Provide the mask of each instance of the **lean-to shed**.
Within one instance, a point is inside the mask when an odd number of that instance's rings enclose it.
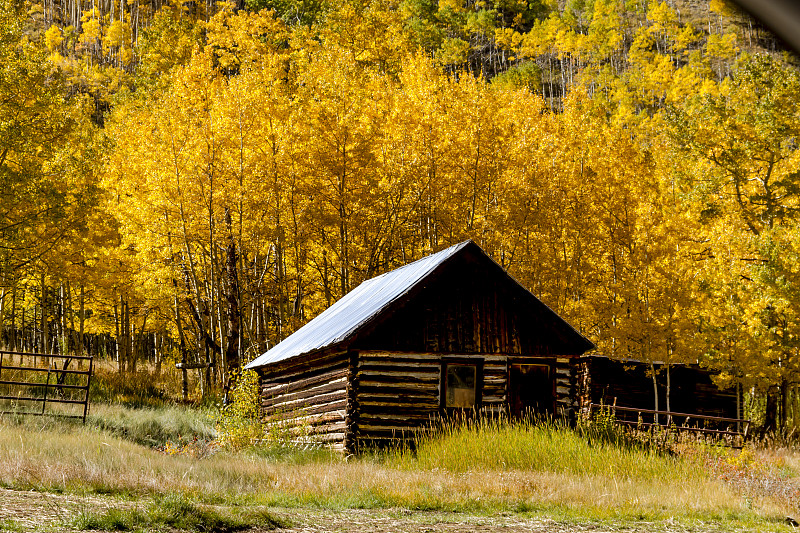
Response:
[[[580,408],[586,410],[591,403],[628,408],[653,409],[657,406],[663,411],[669,403],[672,412],[729,418],[740,418],[742,414],[738,388],[720,389],[712,378],[717,373],[701,367],[697,364],[673,364],[668,366],[663,363],[650,364],[635,360],[615,360],[600,355],[582,356],[578,362],[576,391]],[[658,392],[658,402],[654,395],[653,370]],[[667,390],[670,390],[670,397],[667,403]]]
[[[517,415],[529,410],[568,415],[576,407],[574,391],[576,370],[574,359],[595,346],[521,285],[472,241],[466,241],[364,282],[288,338],[247,365],[259,373],[262,415],[265,419],[303,428],[304,434],[348,452],[410,436],[418,428],[451,411],[475,408]]]

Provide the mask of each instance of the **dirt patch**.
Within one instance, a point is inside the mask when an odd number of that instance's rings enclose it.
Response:
[[[570,533],[590,530],[601,533],[594,525],[588,527],[560,524],[552,520],[524,519],[508,516],[479,517],[457,513],[432,513],[417,511],[393,510],[348,510],[337,512],[308,511],[300,509],[294,515],[279,513],[281,517],[290,522],[294,522],[293,526],[279,531],[289,533],[336,533],[343,532],[360,533],[364,532],[379,533],[445,533],[468,532],[487,533],[491,532]]]
[[[33,491],[19,491],[0,488],[0,528],[3,521],[9,521],[26,530],[39,530],[49,527],[56,527],[82,512],[101,512],[113,506],[117,507],[124,505],[116,500],[95,496],[66,495],[46,493]]]

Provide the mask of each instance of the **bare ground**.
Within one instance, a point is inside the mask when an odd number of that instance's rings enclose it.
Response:
[[[489,516],[396,509],[365,510],[349,509],[340,511],[296,508],[269,508],[269,512],[288,526],[275,533],[332,533],[336,532],[363,533],[464,533],[469,532],[486,533],[491,532],[514,533],[575,533],[589,531],[596,533],[625,532],[636,533],[652,532],[673,533],[683,532],[706,533],[717,531],[712,525],[700,523],[689,526],[669,521],[657,523],[643,522],[611,524],[605,523],[567,523],[544,518],[534,518],[507,513]],[[80,512],[100,512],[111,507],[119,508],[138,506],[136,502],[101,496],[68,495],[4,489],[0,488],[0,532],[4,522],[24,531],[68,532],[63,524]],[[254,528],[250,533],[265,533]]]

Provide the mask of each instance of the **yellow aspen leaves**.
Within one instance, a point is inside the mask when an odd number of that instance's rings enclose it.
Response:
[[[45,33],[45,43],[49,51],[56,51],[61,45],[64,39],[62,33],[61,29],[56,25],[52,25]]]
[[[229,250],[236,250],[243,344],[255,354],[283,338],[365,279],[467,238],[474,239],[523,284],[592,339],[606,355],[664,362],[699,361],[725,369],[727,378],[763,391],[797,382],[800,299],[798,261],[800,86],[796,67],[773,52],[757,54],[759,37],[724,3],[680,12],[674,2],[552,2],[427,0],[345,0],[334,2],[254,2],[241,10],[228,3],[109,3],[71,12],[37,4],[27,13],[11,13],[4,4],[0,29],[0,196],[12,209],[0,211],[0,258],[6,270],[46,264],[96,291],[96,328],[109,327],[114,305],[134,305],[141,328],[152,311],[154,329],[184,313],[187,337],[195,349],[222,352]],[[36,208],[43,205],[57,223],[44,224]],[[49,252],[29,245],[38,240],[55,244]],[[109,264],[95,279],[91,269]]]

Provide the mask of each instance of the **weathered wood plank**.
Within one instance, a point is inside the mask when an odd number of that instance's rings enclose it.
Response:
[[[483,390],[483,403],[490,402],[492,398],[506,398],[507,396],[505,390],[493,390],[489,391]]]
[[[430,403],[431,407],[418,407],[413,404],[394,404],[389,406],[373,405],[366,405],[362,406],[361,414],[368,413],[377,416],[396,416],[414,415],[427,416],[433,414],[439,413],[439,403]]]
[[[399,389],[387,392],[384,388],[379,389],[370,389],[363,394],[363,401],[393,401],[403,403],[411,403],[419,401],[429,401],[434,400],[438,402],[438,394],[436,390],[430,391],[423,391],[411,389],[403,391]]]
[[[483,401],[484,405],[488,404],[497,403],[502,403],[506,401],[506,397],[505,395],[501,395],[491,396],[484,395]]]
[[[285,424],[280,429],[284,436],[291,438],[306,436],[323,435],[327,433],[343,432],[345,429],[345,421],[340,421],[339,423],[321,424]]]
[[[262,381],[260,389],[262,394],[285,394],[290,393],[346,377],[347,373],[347,369],[329,369],[326,371],[323,370],[311,377],[294,381],[290,383]]]
[[[455,357],[461,359],[471,359],[482,360],[486,362],[498,362],[507,360],[508,354],[491,354],[461,353],[453,351],[433,352],[400,352],[382,351],[360,350],[359,353],[365,360],[378,359],[398,359],[398,360],[427,358],[438,360],[449,357]]]
[[[336,411],[341,411],[342,418],[344,418],[344,410],[346,406],[346,398],[343,398],[327,404],[317,405],[305,407],[296,411],[280,411],[276,409],[265,410],[268,420],[279,419],[301,419],[317,414],[328,413]]]
[[[331,433],[315,436],[314,437],[314,441],[326,443],[335,442],[342,442],[345,437],[345,432],[334,432],[336,433]]]
[[[399,414],[383,412],[375,413],[371,413],[364,410],[361,414],[361,421],[365,424],[373,424],[396,425],[401,426],[406,423],[424,423],[436,419],[436,413],[423,412],[419,413],[411,412],[403,412]]]
[[[269,419],[266,417],[262,418],[263,421],[269,423],[277,425],[279,428],[295,426],[300,424],[310,426],[331,424],[346,420],[344,411],[334,411],[328,413],[305,415],[295,417],[279,419]]]
[[[346,397],[346,390],[342,388],[330,392],[319,394],[308,393],[307,396],[291,400],[286,400],[282,397],[262,399],[262,405],[264,408],[285,410],[289,411],[300,409],[304,409],[309,406],[325,404],[335,400],[341,399]]]
[[[376,357],[364,356],[361,360],[360,364],[379,365],[389,367],[406,367],[412,365],[436,365],[440,363],[442,357],[430,355],[431,356],[423,356],[407,357],[403,358],[399,357]]]
[[[347,366],[345,362],[335,362],[328,366],[323,366],[319,368],[306,370],[285,377],[283,376],[262,379],[261,383],[265,385],[278,385],[282,384],[287,385],[296,384],[304,380],[309,379],[332,372],[346,370]]]
[[[309,424],[307,430],[309,434],[317,435],[318,434],[330,433],[339,432],[343,434],[347,426],[346,425],[346,420],[342,420],[336,423],[320,424]],[[298,429],[304,429],[303,427]]]
[[[427,379],[438,378],[441,366],[437,365],[429,368],[419,368],[412,371],[405,370],[371,369],[359,368],[358,374],[361,379],[370,379],[383,376],[389,377],[393,376],[402,377],[407,377],[421,379]]]
[[[427,371],[438,371],[441,366],[439,361],[433,362],[397,363],[388,364],[379,362],[365,362],[359,366],[359,371],[363,371],[390,372],[394,371],[398,372],[402,372],[410,370],[426,372]]]
[[[327,365],[330,361],[339,360],[346,360],[346,352],[339,350],[337,351],[325,351],[304,356],[292,358],[282,361],[270,364],[257,370],[261,376],[267,377],[274,376],[283,376],[293,374],[299,369],[303,371]]]
[[[346,389],[346,378],[342,377],[330,382],[323,382],[323,384],[288,394],[262,394],[262,405],[269,405],[278,402],[290,402],[302,400],[314,397],[328,392],[343,391]]]
[[[366,382],[364,394],[361,396],[370,397],[381,397],[388,396],[409,398],[416,397],[427,398],[438,397],[439,380],[434,381],[422,382],[386,382],[372,381]]]
[[[401,384],[410,386],[419,385],[434,385],[438,386],[440,379],[439,375],[433,375],[423,378],[404,375],[393,375],[375,374],[368,377],[366,376],[359,376],[360,382],[365,384],[367,383],[371,386],[377,386],[383,384],[387,385],[396,384]]]
[[[414,401],[414,399],[422,399],[439,400],[438,387],[431,385],[424,387],[417,385],[411,385],[396,384],[389,386],[377,386],[363,387],[367,390],[360,394],[361,398],[376,399],[378,400],[390,398],[397,398],[402,401]]]
[[[399,409],[411,408],[421,410],[435,410],[439,408],[440,402],[436,399],[420,399],[412,402],[406,401],[393,401],[389,400],[381,401],[371,399],[369,400],[361,400],[362,412],[368,412],[370,409],[381,408],[385,411],[387,407]]]

